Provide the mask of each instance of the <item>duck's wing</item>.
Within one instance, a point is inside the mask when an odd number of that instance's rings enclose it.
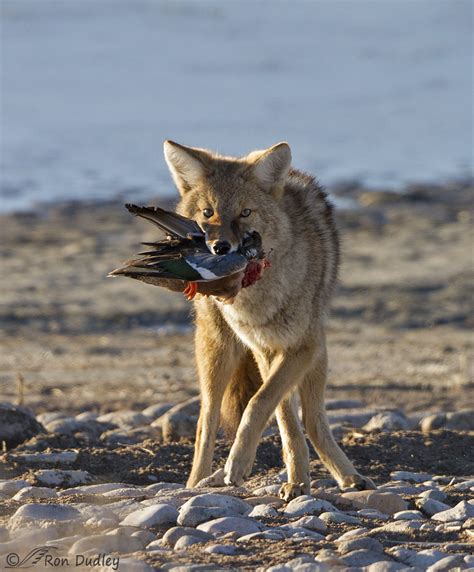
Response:
[[[142,207],[132,204],[125,204],[127,210],[131,213],[146,219],[158,226],[162,230],[173,237],[177,237],[183,239],[204,237],[204,233],[198,224],[193,220],[171,211],[168,211],[159,207]]]

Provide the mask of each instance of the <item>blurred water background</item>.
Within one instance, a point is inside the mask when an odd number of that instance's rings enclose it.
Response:
[[[400,188],[410,181],[437,182],[472,174],[472,2],[468,0],[278,1],[273,2],[104,0],[1,0],[1,169],[0,208],[3,212],[27,208],[50,200],[121,198],[134,201],[174,192],[162,155],[162,141],[167,138],[236,155],[286,139],[292,146],[295,166],[313,172],[326,185],[354,179],[369,187]]]

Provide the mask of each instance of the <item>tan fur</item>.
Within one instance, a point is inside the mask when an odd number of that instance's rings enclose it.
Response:
[[[241,158],[223,157],[201,149],[183,147],[172,142],[165,142],[165,156],[181,196],[177,212],[196,219],[208,234],[209,240],[228,240],[235,250],[246,231],[258,230],[272,264],[258,283],[242,291],[228,305],[217,299],[199,296],[195,303],[196,317],[196,357],[201,387],[202,403],[196,439],[195,457],[188,485],[193,486],[211,474],[214,445],[223,407],[222,418],[232,425],[240,421],[224,472],[224,483],[240,485],[251,471],[260,437],[272,414],[276,415],[282,438],[283,452],[289,478],[280,495],[286,499],[309,492],[309,463],[307,446],[297,414],[297,393],[301,397],[304,426],[318,454],[341,487],[374,487],[370,481],[360,476],[333,439],[324,410],[324,389],[326,384],[327,366],[324,326],[329,302],[336,278],[338,263],[338,239],[332,216],[332,210],[323,191],[311,177],[291,168],[291,152],[286,142]],[[211,208],[213,215],[209,218],[204,217],[203,210]],[[249,217],[241,217],[242,209],[252,209]]]

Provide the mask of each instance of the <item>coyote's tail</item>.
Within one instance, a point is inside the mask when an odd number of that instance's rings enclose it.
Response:
[[[235,436],[243,413],[248,402],[262,384],[262,380],[258,368],[252,355],[249,351],[242,360],[226,388],[223,399],[221,410],[221,424],[227,437],[231,438]]]

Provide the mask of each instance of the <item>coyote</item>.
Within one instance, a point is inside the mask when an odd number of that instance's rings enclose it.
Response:
[[[303,424],[319,456],[341,488],[375,488],[372,482],[358,473],[333,438],[325,412],[324,397],[327,374],[325,323],[330,298],[336,281],[339,257],[339,244],[331,207],[324,192],[312,177],[291,167],[291,152],[288,143],[281,143],[262,151],[255,151],[242,158],[222,156],[200,148],[186,147],[168,140],[164,144],[165,158],[181,197],[177,212],[197,221],[205,232],[208,247],[218,255],[236,251],[244,234],[257,230],[271,262],[259,281],[249,288],[240,290],[238,286],[219,297],[198,296],[195,301],[196,324],[195,349],[201,392],[201,409],[197,430],[194,460],[187,486],[194,486],[212,474],[212,463],[217,431],[221,424],[235,436],[223,473],[223,484],[239,486],[250,475],[260,438],[271,416],[275,413],[281,436],[288,481],[281,488],[280,495],[285,501],[310,492],[309,452],[297,411],[297,393],[301,400]]]

